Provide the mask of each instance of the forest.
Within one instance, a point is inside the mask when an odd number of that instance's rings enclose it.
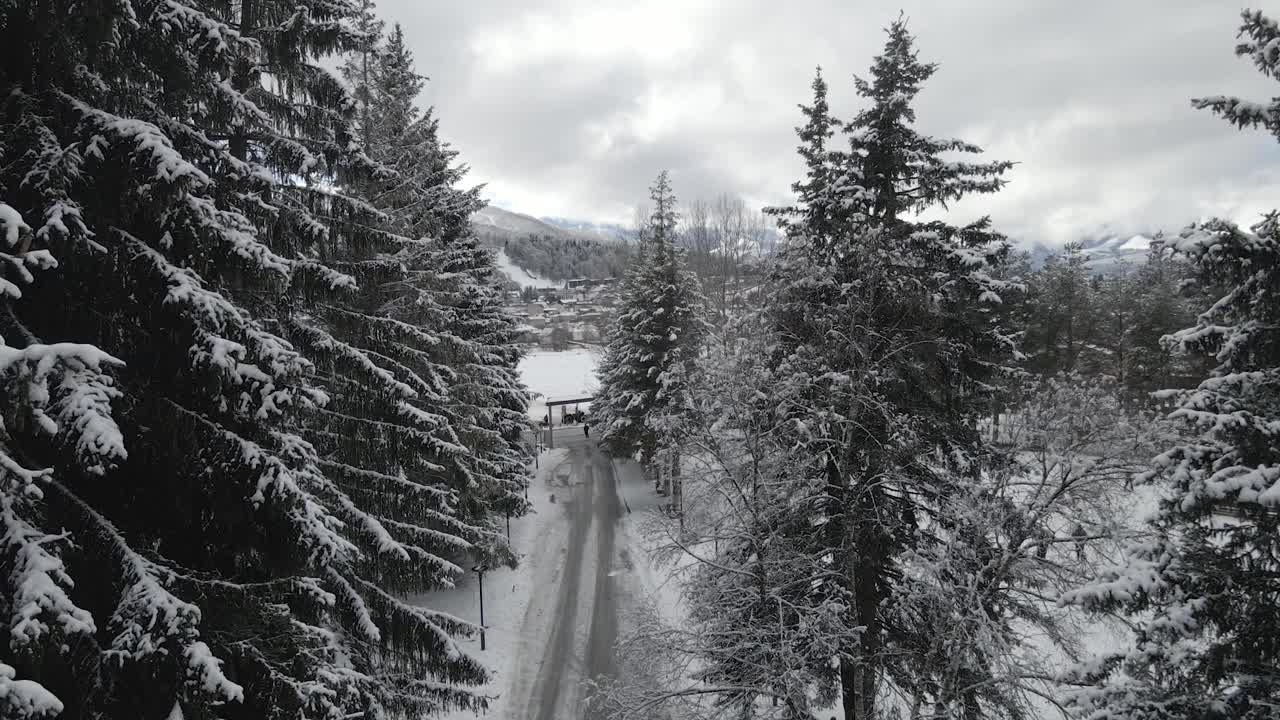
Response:
[[[866,74],[832,87],[819,67],[800,112],[791,202],[759,209],[732,193],[680,204],[681,167],[657,173],[631,243],[535,236],[494,246],[472,224],[486,197],[424,98],[428,70],[415,64],[413,28],[383,21],[372,0],[0,0],[0,621],[0,718],[7,720],[382,720],[485,717],[496,695],[530,678],[587,675],[580,687],[525,694],[542,720],[570,702],[593,720],[1270,720],[1280,712],[1280,213],[1268,211],[1251,226],[1210,218],[1154,235],[1143,261],[1099,268],[1085,247],[1069,243],[1037,265],[991,216],[962,220],[952,209],[962,198],[1005,193],[1013,160],[987,157],[976,143],[919,130],[918,96],[942,66],[923,59],[905,15],[890,23]],[[523,324],[510,310],[496,250],[543,278],[622,277],[603,353],[574,347],[597,370],[590,396],[568,400],[582,433],[540,434],[527,415],[536,398],[521,378]],[[486,648],[483,580],[527,562],[550,568],[542,586],[490,585],[489,608],[520,592],[558,598],[571,622],[540,648],[522,625],[502,628],[530,668],[502,666]],[[1187,99],[1222,129],[1280,139],[1280,103],[1216,95]],[[1234,52],[1270,80],[1280,79],[1280,24],[1259,11],[1244,11]],[[482,586],[478,622],[445,610],[436,600],[477,575]],[[680,617],[630,591],[659,569],[672,581]],[[514,548],[510,523],[537,517],[554,532]],[[630,468],[655,512],[632,512],[621,477]],[[559,353],[544,353],[546,373],[586,373]],[[591,587],[559,574],[571,557],[595,574]],[[581,634],[610,641],[576,652]]]
[[[693,272],[671,177],[660,173],[601,364],[594,424],[611,455],[637,458],[667,505],[643,525],[648,549],[682,588],[683,621],[656,604],[639,612],[617,647],[624,671],[599,683],[599,699],[614,718],[959,718],[1081,717],[1090,719],[1273,718],[1280,704],[1280,534],[1280,233],[1274,211],[1249,228],[1214,219],[1152,238],[1147,259],[1133,266],[1095,270],[1081,245],[1068,245],[1035,269],[988,217],[953,224],[946,209],[966,195],[1000,193],[1012,162],[982,159],[977,144],[918,132],[913,102],[938,66],[921,59],[904,18],[889,25],[884,49],[852,87],[861,107],[850,119],[833,116],[821,70],[797,130],[805,174],[793,184],[794,205],[767,209],[785,235],[747,299],[725,312]],[[1237,51],[1273,79],[1280,67],[1280,25],[1258,12],[1244,12]],[[1190,102],[1240,128],[1260,127],[1280,137],[1275,105],[1215,95]]]
[[[550,280],[561,283],[570,279],[582,278],[603,279],[620,277],[625,270],[629,253],[629,246],[621,241],[614,242],[608,241],[546,235],[529,234],[518,240],[505,239],[491,244],[502,249],[518,267]]]
[[[0,373],[3,377],[0,438],[0,716],[7,718],[303,718],[422,717],[486,704],[474,690],[488,670],[455,643],[478,627],[405,599],[415,592],[448,585],[473,562],[500,565],[515,560],[497,523],[523,511],[529,448],[515,322],[502,308],[491,256],[470,230],[469,217],[482,203],[430,110],[415,105],[423,84],[400,26],[385,28],[369,1],[112,2],[88,4],[7,0],[0,11],[0,220],[4,273],[0,280]],[[341,61],[337,75],[319,65],[321,57]]]

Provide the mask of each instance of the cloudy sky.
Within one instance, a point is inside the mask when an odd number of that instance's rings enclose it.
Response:
[[[918,126],[930,134],[958,136],[984,145],[991,157],[1018,161],[1005,191],[955,208],[963,218],[989,212],[1004,231],[1021,240],[1061,243],[1086,233],[1174,228],[1203,215],[1225,215],[1242,221],[1280,203],[1280,146],[1263,132],[1241,132],[1189,104],[1189,97],[1233,93],[1265,100],[1276,88],[1233,52],[1239,7],[1223,0],[859,0],[379,0],[381,15],[404,26],[422,72],[431,78],[422,103],[436,106],[444,133],[460,149],[494,204],[529,214],[627,222],[656,172],[668,168],[681,198],[736,192],[756,206],[786,202],[799,169],[793,131],[817,64],[829,80],[832,107],[845,118],[858,108],[850,76],[864,72],[883,43],[882,27],[904,10],[923,57],[942,66],[918,99]]]

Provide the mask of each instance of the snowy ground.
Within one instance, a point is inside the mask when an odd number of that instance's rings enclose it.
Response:
[[[491,671],[491,682],[479,691],[493,699],[489,712],[481,717],[497,718],[522,717],[514,708],[509,714],[506,705],[511,687],[522,664],[528,663],[542,640],[541,628],[525,623],[530,599],[537,588],[544,588],[548,571],[554,571],[554,560],[537,551],[562,533],[561,522],[548,489],[556,483],[569,450],[559,448],[541,452],[528,497],[534,510],[531,514],[511,520],[511,544],[521,560],[517,569],[499,568],[486,573],[484,578],[485,610],[485,649],[481,651],[479,638],[460,639],[459,644],[465,651],[480,659]],[[417,604],[447,612],[479,625],[479,577],[470,572],[457,580],[456,587],[427,593],[411,598]],[[455,711],[441,716],[447,720],[476,717],[471,712]]]
[[[613,480],[613,463],[579,432],[568,430],[556,437],[557,448],[541,453],[529,490],[532,514],[511,520],[511,543],[520,560],[517,569],[501,568],[484,573],[485,649],[481,651],[479,637],[459,640],[459,645],[491,669],[491,681],[479,691],[491,699],[489,710],[478,717],[498,719],[579,717],[585,694],[580,684],[594,669],[607,672],[612,662],[612,645],[617,634],[616,605],[625,573],[615,545],[617,516],[626,513]],[[596,352],[586,348],[561,352],[533,351],[519,366],[523,382],[539,396],[530,410],[531,417],[545,413],[541,399],[591,393],[595,383]],[[458,579],[456,587],[416,596],[415,602],[480,624],[478,577],[473,572]],[[468,711],[456,711],[442,716],[448,720],[477,717]]]
[[[650,508],[656,502],[650,490],[646,498],[643,477],[630,461],[613,461],[580,433],[567,432],[563,446],[543,453],[528,495],[535,513],[512,521],[512,544],[520,559],[519,568],[489,571],[484,577],[486,649],[481,651],[478,638],[459,642],[463,649],[482,661],[492,672],[491,682],[479,691],[493,700],[481,718],[547,720],[594,717],[586,680],[615,672],[614,643],[622,630],[623,611],[647,580],[632,578],[635,568],[623,528],[629,510]],[[475,574],[462,578],[456,588],[420,595],[414,601],[479,624],[479,589]],[[476,717],[462,710],[443,716],[449,720]]]
[[[676,523],[672,519],[661,514],[661,507],[668,499],[656,494],[652,483],[645,479],[640,465],[632,461],[616,461],[619,491],[628,512],[619,526],[620,539],[628,554],[634,561],[632,603],[638,605],[647,601],[655,607],[664,621],[676,625],[684,624],[685,611],[681,588],[675,567],[655,564],[650,557],[656,543],[648,533],[654,523]]]
[[[544,401],[548,398],[565,398],[573,396],[591,395],[597,385],[595,375],[599,352],[595,348],[577,348],[558,352],[537,350],[528,353],[519,366],[522,381],[536,396],[529,410],[530,418],[541,418],[545,416]],[[584,404],[579,409],[586,410],[588,405]]]

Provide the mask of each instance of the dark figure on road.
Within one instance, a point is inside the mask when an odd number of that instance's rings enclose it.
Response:
[[[1077,559],[1082,561],[1084,556],[1085,544],[1088,534],[1081,524],[1077,524],[1071,535],[1075,538]]]
[[[1053,534],[1046,528],[1042,526],[1037,531],[1037,537],[1039,544],[1036,553],[1037,557],[1041,559],[1046,559],[1050,545],[1053,541]]]
[[[584,422],[583,426],[584,434],[585,437],[589,437],[589,424],[585,422]]]

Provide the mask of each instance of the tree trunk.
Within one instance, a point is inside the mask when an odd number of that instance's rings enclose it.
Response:
[[[828,497],[826,536],[827,547],[844,569],[842,583],[846,591],[852,591],[854,602],[848,620],[850,628],[861,625],[867,627],[860,640],[844,648],[839,668],[844,715],[847,720],[870,720],[874,711],[875,668],[867,663],[865,659],[873,656],[878,646],[878,600],[875,596],[875,582],[858,582],[864,578],[871,578],[861,557],[850,556],[846,534],[853,529],[848,520],[849,509],[845,482],[834,457],[828,455],[826,466],[826,493]],[[860,555],[863,548],[855,546],[853,552]]]
[[[877,664],[874,660],[880,649],[879,602],[873,582],[858,582],[857,577],[870,578],[876,571],[875,567],[867,567],[868,563],[859,562],[855,564],[854,587],[855,623],[865,627],[858,650],[859,661],[848,661],[851,684],[844,687],[844,702],[846,717],[852,720],[870,720],[874,717],[877,685]],[[846,682],[842,664],[842,685]]]
[[[682,479],[680,475],[680,452],[678,448],[671,449],[670,468],[672,505],[673,511],[683,514],[683,492]]]
[[[253,38],[256,21],[256,0],[242,0],[241,7],[240,20],[238,30],[242,37]],[[242,60],[237,62],[232,75],[232,85],[234,89],[242,93],[248,90],[251,83],[249,76],[252,66]],[[246,159],[248,154],[248,139],[243,131],[233,133],[229,139],[229,150],[234,157],[240,160]]]
[[[881,575],[885,561],[883,539],[877,529],[876,498],[864,496],[857,498],[857,507],[851,506],[852,499],[832,457],[827,462],[828,491],[839,514],[828,520],[829,532],[840,534],[841,542],[832,547],[843,568],[845,589],[852,592],[853,604],[848,626],[864,628],[856,645],[846,648],[840,667],[843,706],[847,720],[870,720],[874,719],[879,665],[877,659],[882,642],[879,614],[880,599],[877,579]]]

